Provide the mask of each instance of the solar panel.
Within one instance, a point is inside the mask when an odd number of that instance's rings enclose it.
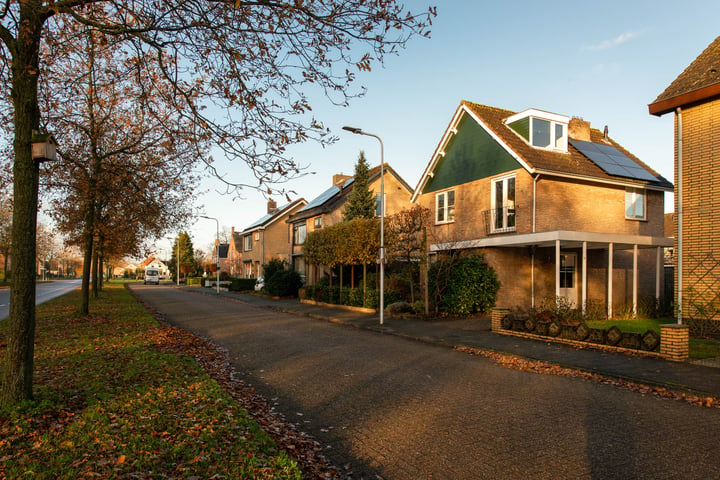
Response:
[[[312,209],[323,204],[329,200],[335,195],[340,192],[340,188],[336,186],[333,186],[314,199],[304,207],[298,211],[298,213]]]
[[[570,140],[570,143],[585,156],[610,175],[649,181],[657,181],[657,178],[640,165],[628,157],[615,147],[608,145],[576,140]]]

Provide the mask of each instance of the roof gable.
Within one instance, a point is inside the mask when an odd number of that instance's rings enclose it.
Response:
[[[265,215],[251,224],[242,231],[242,234],[246,234],[259,229],[265,228],[282,218],[283,216],[288,215],[293,212],[293,210],[305,205],[306,201],[302,198],[301,198],[287,204],[278,208],[274,211]]]
[[[518,169],[523,166],[475,120],[464,111],[442,150],[437,153],[439,157],[423,188],[422,193],[437,191],[460,184]]]
[[[658,96],[654,102],[649,105],[649,113],[656,115],[661,115],[669,112],[678,107],[720,96],[720,37],[718,37]]]
[[[420,194],[433,191],[511,170],[509,159],[499,151],[505,151],[516,163],[515,168],[523,168],[530,173],[575,178],[585,181],[589,180],[613,184],[651,188],[663,190],[672,190],[672,184],[602,132],[589,127],[585,140],[593,143],[607,145],[615,148],[652,175],[656,181],[625,178],[609,174],[571,145],[564,151],[536,148],[506,123],[516,117],[516,112],[478,104],[466,101],[462,101],[433,155],[419,182],[412,199],[414,203]],[[467,158],[466,162],[484,164],[486,166],[475,170],[466,163],[459,162],[446,177],[436,181],[435,176],[449,167],[444,166],[445,160],[456,147],[453,143],[453,136],[459,136],[460,130],[490,138],[495,141],[496,147],[489,149],[496,158],[503,158],[500,165],[488,165],[481,155],[486,154],[480,148],[473,152],[473,158]],[[468,129],[470,122],[464,120],[465,116],[473,119],[477,128]],[[487,174],[477,178],[477,176],[484,169]],[[463,122],[462,128],[457,127]]]

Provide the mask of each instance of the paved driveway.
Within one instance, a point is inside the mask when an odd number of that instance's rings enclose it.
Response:
[[[214,296],[189,293],[169,287],[134,287],[137,294],[164,314],[174,324],[228,348],[234,368],[265,397],[276,403],[276,409],[326,446],[325,455],[356,478],[414,479],[514,479],[720,478],[719,442],[720,411],[572,378],[534,374],[497,367],[490,359],[469,356],[449,349],[281,313]]]

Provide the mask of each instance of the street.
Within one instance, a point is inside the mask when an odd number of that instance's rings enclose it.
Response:
[[[80,286],[81,279],[73,279],[69,280],[55,280],[51,282],[41,283],[36,284],[36,305],[40,304],[64,294]],[[0,321],[6,319],[9,314],[9,305],[10,289],[4,289],[0,291]]]
[[[240,377],[271,401],[286,418],[317,439],[326,448],[325,455],[353,478],[418,479],[516,479],[720,478],[719,446],[720,411],[569,377],[542,375],[503,368],[486,358],[471,356],[446,348],[274,311],[214,296],[192,293],[171,287],[133,285],[133,291],[165,316],[172,324],[209,339],[228,350],[232,364]]]

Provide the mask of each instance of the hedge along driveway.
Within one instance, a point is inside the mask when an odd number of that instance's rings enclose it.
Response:
[[[301,470],[222,388],[204,373],[190,356],[168,351],[168,331],[157,323],[123,286],[108,284],[100,299],[91,305],[92,314],[85,317],[78,316],[79,294],[78,290],[37,308],[35,400],[9,412],[0,412],[0,478],[70,478],[93,476],[104,478],[178,478],[195,476],[201,478],[301,478]],[[6,322],[0,326],[0,369],[4,364],[7,326]]]

